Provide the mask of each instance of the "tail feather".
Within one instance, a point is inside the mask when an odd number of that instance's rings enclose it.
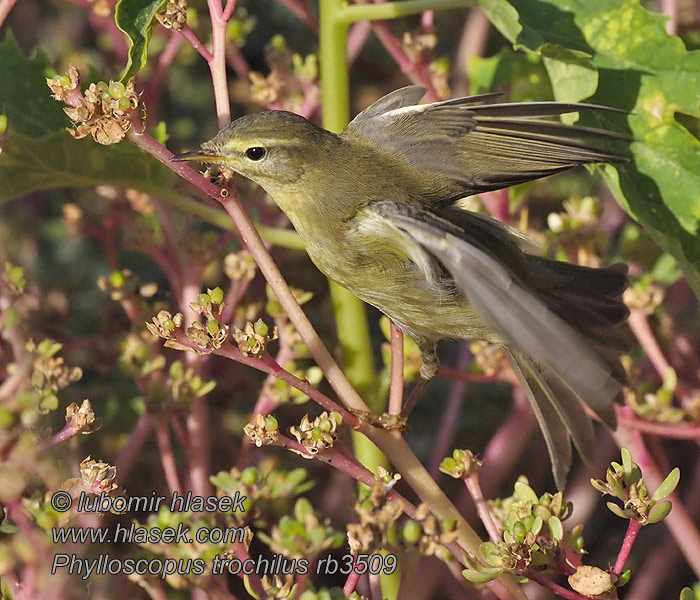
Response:
[[[564,378],[537,365],[531,359],[506,347],[506,352],[516,375],[532,407],[543,434],[551,461],[554,478],[558,489],[564,489],[572,460],[571,441],[586,464],[592,461],[595,448],[595,437],[592,421],[583,409],[582,401],[596,405],[596,411],[606,424],[614,428],[615,414],[609,398],[604,398],[598,402],[591,402],[591,398],[583,399],[568,387]]]

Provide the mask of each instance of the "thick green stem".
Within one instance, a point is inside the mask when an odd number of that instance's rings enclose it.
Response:
[[[345,5],[342,0],[324,0],[320,5],[320,64],[323,108],[323,125],[328,130],[338,132],[344,128],[350,118],[349,95],[349,80],[346,57],[346,41],[348,25],[336,17]],[[343,288],[332,282],[330,288],[339,340],[344,356],[344,369],[349,379],[373,410],[377,409],[372,400],[376,395],[376,378],[365,306],[359,299]]]
[[[474,5],[473,0],[403,0],[374,4],[364,4],[344,5],[341,11],[337,13],[336,17],[339,21],[349,24],[356,21],[365,20],[385,20],[414,15],[429,10],[443,10],[470,7]]]

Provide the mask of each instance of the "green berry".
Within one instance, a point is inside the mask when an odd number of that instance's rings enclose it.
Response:
[[[333,425],[331,421],[331,420],[326,418],[326,419],[321,420],[319,424],[319,429],[325,433],[329,433],[332,429]]]
[[[116,81],[110,81],[108,88],[109,93],[111,97],[119,99],[125,94],[126,88],[124,84],[120,82]]]
[[[207,330],[209,334],[214,336],[218,334],[220,330],[220,327],[218,321],[214,320],[209,320],[207,323]]]
[[[161,324],[163,328],[169,331],[173,331],[175,329],[175,325],[173,321],[170,319],[165,319]]]
[[[441,531],[446,532],[453,531],[456,526],[456,520],[452,518],[445,518],[440,521],[440,527]]]
[[[269,329],[267,325],[260,319],[258,319],[254,324],[254,330],[257,335],[266,336],[268,333]]]
[[[21,285],[24,278],[24,271],[22,267],[14,265],[9,269],[8,274],[10,280],[13,284],[17,285]]]
[[[342,422],[342,417],[340,413],[336,411],[332,411],[329,415],[329,417],[336,425],[340,425]]]
[[[110,275],[110,282],[114,288],[121,288],[124,284],[124,274],[120,271],[113,271]]]
[[[103,81],[100,81],[95,84],[96,86],[96,92],[101,95],[102,94],[106,92],[108,93],[108,84]]]
[[[181,379],[184,375],[184,367],[180,361],[176,361],[171,364],[169,371],[170,377],[173,379]]]
[[[123,96],[119,98],[118,105],[119,109],[123,110],[127,110],[131,108],[131,103],[130,99],[126,96]]]
[[[222,302],[224,298],[224,291],[219,287],[217,287],[212,290],[210,290],[209,294],[211,298],[212,303],[218,304]]]
[[[198,301],[199,305],[204,307],[205,306],[209,303],[211,303],[211,299],[210,295],[205,293],[201,293],[198,297]]]
[[[405,524],[402,531],[403,538],[410,543],[416,543],[419,539],[421,535],[421,529],[420,525],[416,522],[412,520],[408,520]]]
[[[271,431],[276,431],[279,427],[278,421],[277,420],[274,416],[270,415],[268,415],[265,419],[265,426],[266,430]]]
[[[450,472],[455,470],[457,466],[456,461],[450,457],[446,457],[441,463],[440,467],[444,471]]]
[[[54,79],[56,83],[57,83],[63,87],[69,86],[70,82],[70,78],[66,75],[57,75]]]
[[[241,480],[245,485],[249,487],[255,484],[257,480],[258,474],[257,468],[253,466],[244,468],[241,474]]]
[[[7,129],[8,121],[7,115],[2,114],[1,116],[0,114],[0,135],[4,134],[5,133]]]
[[[320,441],[322,438],[322,431],[318,428],[313,428],[311,431],[311,436],[314,441]]]

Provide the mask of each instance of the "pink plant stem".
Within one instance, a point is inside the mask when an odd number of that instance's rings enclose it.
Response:
[[[232,17],[234,12],[237,5],[237,0],[226,0],[224,10],[222,14],[222,20],[227,23]]]
[[[696,578],[700,580],[700,535],[697,525],[690,516],[685,506],[680,500],[677,493],[673,493],[667,499],[673,503],[673,508],[664,521],[694,573]],[[656,489],[662,482],[664,478],[654,460],[648,451],[640,432],[628,429],[620,425],[614,435],[618,446],[628,448],[632,455],[633,460],[638,463],[642,471],[644,479],[649,489]],[[631,410],[627,406],[620,409],[621,413]]]
[[[350,66],[354,64],[362,50],[367,40],[372,29],[371,22],[369,21],[360,21],[355,23],[350,27],[347,38],[347,57],[348,65]]]
[[[220,319],[222,323],[229,323],[234,319],[236,311],[247,291],[253,279],[245,279],[232,283],[227,290],[224,301],[226,303]]]
[[[671,366],[660,347],[649,324],[647,316],[641,309],[632,309],[628,320],[630,328],[641,345],[650,361],[661,378],[665,377],[666,373]]]
[[[454,76],[452,86],[453,94],[457,97],[466,95],[470,93],[468,75],[468,61],[470,57],[483,55],[490,28],[490,22],[482,10],[478,6],[471,9],[465,23],[457,50],[453,72]]]
[[[46,443],[43,447],[44,449],[53,446],[57,445],[64,441],[73,437],[78,434],[72,426],[70,422],[58,432],[51,437]]]
[[[455,433],[462,407],[465,392],[467,388],[467,382],[463,380],[455,380],[452,384],[440,425],[436,432],[434,446],[431,456],[429,471],[434,478],[438,477],[440,465],[443,459],[449,452],[454,441]],[[460,346],[457,362],[456,370],[462,372],[467,368],[472,356],[467,343],[463,342]]]
[[[240,51],[236,46],[231,46],[230,50],[227,57],[227,61],[229,65],[240,79],[248,80],[251,70],[250,65]]]
[[[193,30],[188,25],[184,25],[183,27],[179,32],[184,39],[189,42],[192,47],[209,63],[213,60],[213,56],[202,42],[197,37]]]
[[[421,24],[421,28],[426,31],[430,31],[434,25],[434,11],[429,10],[422,13],[420,19]]]
[[[495,523],[489,510],[481,489],[477,472],[472,472],[464,480],[468,491],[473,501],[479,516],[492,542],[497,543],[503,539]]]
[[[346,597],[350,595],[355,589],[361,577],[361,574],[357,573],[353,570],[349,575],[343,588],[343,591]]]
[[[391,337],[391,379],[388,406],[388,414],[397,415],[401,414],[402,408],[404,388],[404,346],[403,333],[392,321],[390,325]]]
[[[632,417],[620,416],[619,423],[630,429],[663,437],[675,439],[700,440],[700,426],[694,426],[682,423],[674,424],[664,424],[646,421],[634,416]]]
[[[114,47],[114,50],[119,62],[123,63],[126,61],[128,54],[125,35],[117,26],[113,15],[106,16],[101,16],[94,13],[89,5],[86,7],[89,12],[89,16],[92,27],[96,32],[103,31],[107,33]]]
[[[513,466],[521,456],[524,448],[529,443],[536,428],[536,423],[534,415],[527,399],[521,388],[517,387],[514,390],[514,405],[507,418],[492,437],[484,452],[483,459],[485,467],[480,472],[481,487],[487,498],[494,495],[506,475],[512,470]]]
[[[161,95],[163,81],[170,66],[173,62],[183,42],[184,37],[172,32],[163,50],[158,57],[157,62],[144,94],[145,98],[144,103],[149,109],[147,117],[150,123],[157,122],[160,95]]]
[[[128,439],[123,448],[118,455],[114,463],[117,471],[117,475],[123,480],[127,477],[134,463],[137,459],[145,442],[148,438],[153,427],[153,419],[149,413],[144,413],[139,418],[135,425],[132,429]]]
[[[553,592],[559,596],[568,600],[590,600],[590,598],[577,593],[572,590],[567,589],[557,584],[541,574],[534,571],[529,570],[522,574],[543,587]]]
[[[491,216],[503,222],[509,222],[511,217],[510,212],[508,192],[507,188],[502,190],[481,193],[479,196],[484,206]]]
[[[401,70],[413,83],[427,87],[426,101],[432,102],[439,100],[438,96],[427,69],[422,65],[417,65],[405,52],[402,47],[400,42],[386,24],[381,22],[374,22],[372,26],[376,36],[397,64]]]
[[[157,443],[158,443],[161,463],[165,477],[171,492],[176,492],[181,493],[183,490],[179,477],[172,445],[168,431],[166,416],[161,416],[156,419],[154,425]]]
[[[633,518],[629,520],[628,528],[614,566],[611,573],[619,577],[621,574],[628,559],[638,534],[641,529],[641,523]]]
[[[311,30],[315,33],[317,33],[319,29],[318,21],[316,19],[307,9],[307,4],[301,0],[278,0],[280,4],[281,4],[287,8],[301,20],[308,25]]]
[[[196,397],[192,400],[189,412],[186,417],[186,425],[189,442],[188,449],[188,466],[191,490],[197,495],[208,496],[211,488],[209,480],[210,464],[209,430],[211,426],[209,420],[209,413],[206,398]],[[201,290],[203,266],[192,261],[185,261],[184,271],[185,281],[182,290],[182,294],[178,301],[180,309],[184,316],[185,326],[191,325],[195,319],[195,313],[188,308],[191,303],[195,303]],[[188,353],[185,357],[185,363],[196,372],[200,372],[202,363],[201,357],[195,354]]]
[[[17,0],[0,0],[0,27],[4,23],[7,17],[11,11]]]
[[[669,35],[676,35],[678,28],[679,7],[678,0],[661,0],[661,12],[669,17],[668,21],[666,23],[666,30]]]
[[[212,26],[212,58],[208,63],[211,73],[219,128],[222,128],[230,123],[231,119],[226,70],[226,29],[227,21],[224,19],[220,0],[207,0]]]

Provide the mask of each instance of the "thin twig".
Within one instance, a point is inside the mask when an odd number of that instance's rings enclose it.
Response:
[[[502,541],[502,536],[494,521],[482,492],[479,481],[477,472],[473,471],[464,479],[466,487],[473,501],[479,516],[492,542],[497,543]]]
[[[636,540],[637,536],[641,529],[641,523],[635,519],[629,519],[628,528],[616,560],[614,567],[612,568],[611,573],[619,577],[622,572]]]
[[[388,413],[394,415],[398,415],[402,413],[402,408],[404,389],[404,342],[403,333],[392,321],[390,325],[391,339],[391,380],[388,404]]]

